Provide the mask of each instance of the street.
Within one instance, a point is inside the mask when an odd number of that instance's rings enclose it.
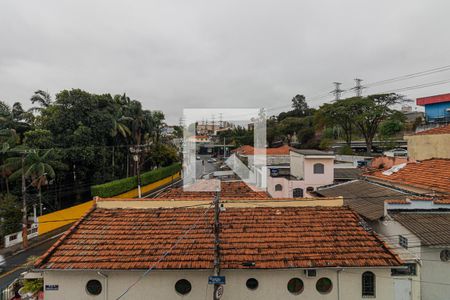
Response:
[[[6,267],[4,271],[0,275],[0,290],[4,288],[8,285],[22,273],[27,269],[25,265],[29,257],[37,257],[41,255],[47,251],[50,247],[59,237],[59,236],[52,238],[41,244],[25,251],[12,256],[6,257]]]
[[[219,163],[217,162],[213,163],[209,163],[206,161],[212,157],[209,155],[198,155],[200,158],[200,160],[196,160],[196,178],[198,179],[202,177],[203,175],[211,173],[219,169]],[[204,161],[204,165],[202,164],[202,160]]]

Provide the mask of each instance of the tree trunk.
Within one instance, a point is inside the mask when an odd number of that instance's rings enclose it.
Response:
[[[372,152],[372,143],[373,143],[372,139],[368,138],[366,138],[366,142],[367,154],[369,154],[369,156]]]

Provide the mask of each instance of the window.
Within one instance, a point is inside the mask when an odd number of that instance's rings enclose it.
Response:
[[[399,245],[402,246],[402,247],[407,249],[408,247],[408,239],[405,237],[401,235],[399,235]]]
[[[362,296],[375,296],[375,274],[369,271],[362,273]]]
[[[332,282],[329,278],[323,277],[317,281],[316,286],[317,291],[322,294],[327,294],[331,292],[332,288]]]
[[[181,279],[176,282],[175,287],[176,292],[182,295],[186,295],[187,294],[191,291],[192,287],[190,282],[188,280],[184,279]]]
[[[322,278],[321,278],[317,281],[316,286],[317,291],[322,294],[327,294],[331,292],[332,288],[332,281],[328,278],[324,277]]]
[[[299,188],[294,188],[293,191],[293,198],[299,198],[303,197],[303,189]]]
[[[391,276],[417,276],[416,265],[415,263],[407,263],[402,266],[403,267],[395,268],[391,269]]]
[[[314,174],[324,174],[324,164],[320,163],[315,163],[317,164],[314,164],[313,168]]]
[[[281,184],[276,184],[275,187],[275,191],[282,191],[283,188]]]
[[[102,286],[100,282],[101,281],[95,280],[89,280],[86,285],[86,290],[88,294],[93,295],[99,295],[102,291]]]
[[[440,259],[442,262],[446,262],[450,260],[450,251],[449,249],[445,249],[440,252]]]
[[[314,191],[314,187],[307,187],[306,189],[307,193],[308,191],[309,193]]]
[[[298,278],[293,278],[288,281],[288,283],[287,288],[290,293],[297,295],[302,293],[304,288],[304,285],[302,280]]]
[[[259,284],[257,280],[255,278],[251,278],[247,280],[246,284],[247,288],[251,290],[255,290],[257,289]]]

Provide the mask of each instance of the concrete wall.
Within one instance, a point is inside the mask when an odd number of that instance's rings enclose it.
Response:
[[[432,158],[450,158],[450,134],[435,134],[433,135],[417,135],[407,136],[403,137],[407,140],[408,146],[408,154],[410,158],[417,160],[422,160]]]
[[[309,278],[305,277],[303,270],[296,269],[288,270],[224,270],[221,274],[227,277],[222,300],[256,299],[260,300],[289,299],[307,299],[311,300],[342,299],[348,300],[363,299],[361,292],[361,274],[366,271],[372,271],[376,276],[376,299],[394,300],[394,280],[390,276],[390,269],[344,269],[338,273],[335,269],[318,269],[316,278]],[[44,275],[44,285],[58,285],[58,291],[45,291],[45,300],[55,300],[108,299],[115,299],[141,275],[144,271],[102,271],[108,278],[103,277],[94,271],[46,271]],[[121,299],[153,299],[157,300],[174,299],[184,299],[188,300],[211,299],[213,292],[213,286],[207,283],[208,276],[212,275],[212,271],[198,271],[179,270],[175,271],[154,271],[144,278]],[[87,280],[96,279],[102,282],[103,290],[99,296],[91,296],[87,294],[85,287]],[[316,281],[323,276],[332,280],[333,286],[332,291],[325,295],[319,293],[316,289]],[[287,284],[290,279],[295,277],[300,278],[304,284],[304,291],[299,295],[293,295],[287,289]],[[186,279],[190,281],[192,286],[191,292],[184,296],[179,295],[174,289],[175,282],[181,279]],[[256,278],[260,284],[256,290],[250,290],[245,286],[248,278]]]
[[[422,300],[439,300],[450,299],[450,262],[442,262],[440,259],[440,252],[445,248],[438,248],[422,247],[421,250],[422,265],[421,270],[421,280]]]
[[[384,236],[395,249],[399,249],[396,251],[400,254],[400,258],[406,261],[414,261],[417,259],[421,259],[421,242],[419,238],[399,223],[393,220],[388,220],[384,221],[376,222],[371,225],[376,232]],[[395,278],[409,279],[411,282],[411,300],[420,300],[426,298],[421,298],[421,294],[423,297],[423,292],[420,280],[425,280],[423,277],[422,271],[423,262],[416,264],[417,272],[417,276],[398,276]],[[405,236],[408,240],[408,249],[403,250],[402,246],[399,245],[399,235]],[[405,254],[405,252],[411,255]]]
[[[290,161],[291,161],[290,165],[291,171],[291,175],[296,177],[299,179],[303,179],[304,177],[304,156],[295,152],[291,151],[290,154]]]

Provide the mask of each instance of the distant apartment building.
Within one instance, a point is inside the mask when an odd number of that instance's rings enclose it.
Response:
[[[425,118],[428,123],[450,123],[450,93],[444,94],[426,97],[418,98],[416,100],[417,105],[425,107]]]
[[[198,135],[217,135],[218,132],[223,131],[229,130],[234,128],[234,124],[231,123],[227,121],[217,121],[219,122],[211,123],[205,122],[201,122],[196,125],[196,130]]]

